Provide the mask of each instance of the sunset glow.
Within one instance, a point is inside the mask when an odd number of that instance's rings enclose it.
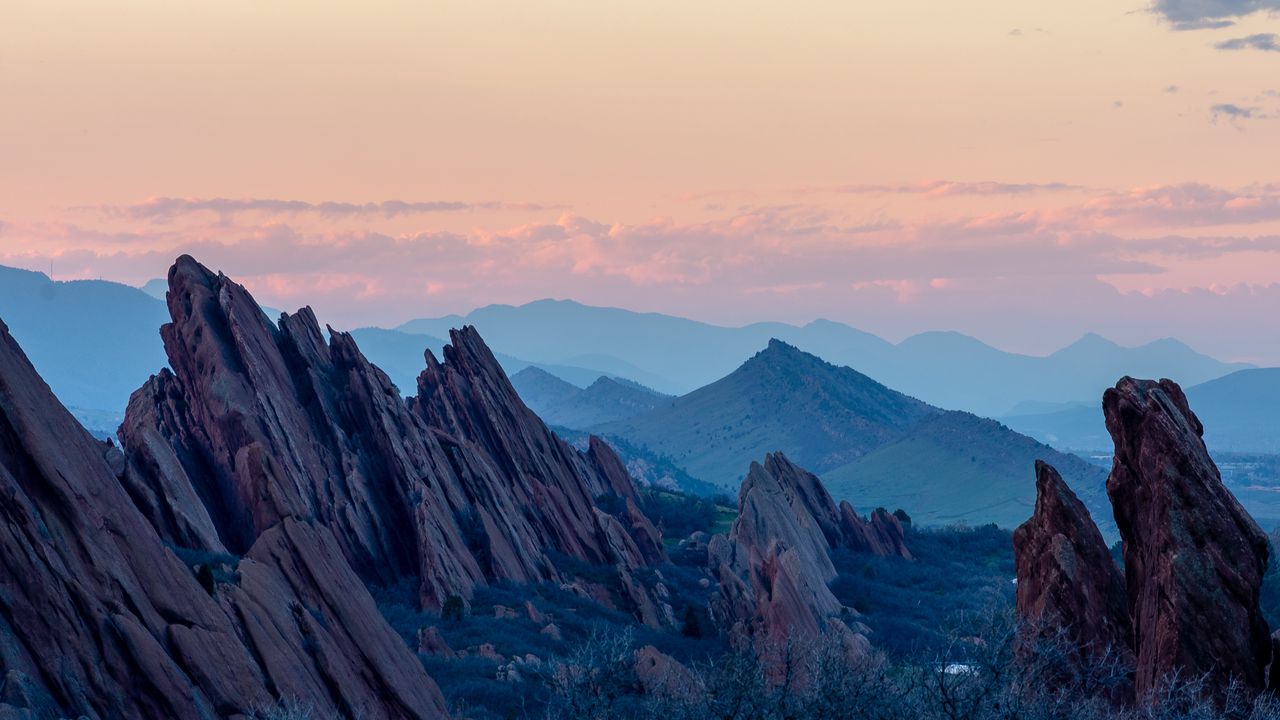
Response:
[[[1225,358],[1280,364],[1280,54],[1272,41],[1280,26],[1270,2],[1042,3],[832,2],[768,3],[271,3],[43,3],[18,0],[0,8],[0,263],[53,272],[55,279],[105,278],[138,285],[163,274],[176,255],[187,252],[245,282],[264,304],[288,309],[307,302],[336,327],[392,323],[551,296],[727,323],[830,318],[896,339],[926,329],[958,329],[1012,351],[1047,352],[1093,330],[1128,345],[1172,335]]]

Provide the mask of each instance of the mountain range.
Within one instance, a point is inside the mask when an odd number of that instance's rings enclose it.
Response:
[[[449,327],[472,323],[489,337],[504,371],[513,376],[531,365],[583,390],[602,377],[636,382],[659,393],[684,394],[724,377],[774,337],[835,364],[850,366],[883,384],[938,407],[1009,419],[1007,423],[1040,439],[1075,448],[1070,422],[1079,422],[1089,438],[1101,429],[1080,407],[1094,407],[1100,391],[1122,375],[1172,377],[1188,388],[1247,368],[1203,355],[1172,339],[1127,349],[1093,334],[1047,357],[1009,354],[961,334],[944,332],[919,334],[896,344],[836,322],[819,320],[803,326],[764,322],[733,329],[666,315],[587,306],[570,301],[543,300],[520,306],[491,305],[461,316],[410,321],[396,329],[364,328],[351,332],[372,362],[385,370],[403,394],[412,395],[424,351],[440,352]],[[155,329],[166,317],[162,282],[136,288],[104,280],[53,281],[43,273],[0,267],[0,313],[11,319],[12,332],[59,397],[82,423],[101,438],[114,433],[131,392],[165,361],[164,347]],[[1212,425],[1210,447],[1261,449],[1274,447],[1265,428],[1277,426],[1277,404],[1255,400],[1266,396],[1265,373],[1239,375],[1233,381],[1232,419]],[[1057,410],[1067,410],[1061,418],[1043,416]],[[264,310],[272,320],[280,313]]]
[[[62,402],[72,408],[122,413],[130,393],[167,362],[157,328],[169,318],[165,304],[136,288],[112,282],[88,280],[55,283],[45,274],[0,266],[0,315],[7,319],[10,330]]]
[[[988,416],[1009,415],[1019,404],[1091,401],[1122,375],[1169,377],[1189,386],[1247,368],[1246,364],[1221,362],[1170,338],[1135,347],[1124,347],[1092,333],[1045,357],[1005,352],[968,336],[952,332],[926,332],[895,343],[837,322],[820,319],[802,326],[773,322],[728,328],[666,315],[584,305],[573,301],[542,300],[518,306],[492,304],[465,315],[409,321],[398,330],[436,336],[461,323],[477,326],[501,351],[539,362],[597,367],[669,394],[684,394],[723,377],[774,337],[834,363],[853,367],[878,381],[938,406]]]
[[[822,476],[834,496],[865,508],[900,507],[927,524],[993,522],[1009,528],[1026,519],[1036,496],[1030,470],[1038,458],[1056,465],[1090,507],[1105,508],[1105,471],[1075,456],[1064,454],[991,420],[963,412],[943,410],[892,389],[848,367],[839,367],[776,339],[726,377],[636,416],[590,427],[591,432],[624,439],[671,460],[694,477],[726,488],[737,487],[751,458],[778,450]]]
[[[724,717],[782,701],[794,717],[845,717],[867,703],[894,703],[890,716],[948,717],[948,704],[913,680],[968,661],[986,646],[1009,658],[1016,646],[980,629],[965,654],[938,655],[956,636],[942,624],[968,610],[1016,606],[1024,620],[1115,631],[1105,648],[1184,637],[1192,651],[1173,658],[1137,656],[1135,667],[1173,678],[1188,668],[1206,677],[1220,667],[1262,689],[1272,644],[1265,606],[1278,594],[1274,573],[1265,588],[1268,538],[1227,491],[1200,438],[1201,427],[1176,383],[1122,379],[1103,399],[1115,440],[1115,466],[1106,482],[1116,521],[1094,529],[1088,515],[1105,519],[1101,470],[973,414],[940,409],[776,339],[720,380],[676,399],[605,377],[581,389],[535,367],[515,373],[528,394],[579,412],[569,420],[627,436],[738,489],[734,504],[638,486],[609,441],[593,434],[573,446],[528,408],[475,327],[454,328],[440,353],[427,350],[410,396],[364,355],[351,333],[324,330],[309,307],[271,320],[243,286],[183,255],[168,274],[167,321],[159,329],[167,360],[133,392],[113,442],[91,438],[54,395],[0,317],[0,565],[8,570],[0,597],[0,718],[347,718],[433,720],[437,718]],[[869,662],[906,682],[855,696],[835,711],[823,693],[847,697],[849,671]],[[1010,584],[1008,530],[919,527],[919,520],[1015,523],[1036,509],[1013,543],[1017,582]],[[1272,376],[1211,383],[1229,402]],[[1174,608],[1176,624],[1151,620],[1149,595]],[[1112,562],[1109,536],[1123,535],[1126,576]],[[857,512],[888,498],[905,500],[915,518],[883,507]],[[1043,459],[1056,464],[1076,487],[1078,499]],[[1055,674],[1016,687],[1051,687]],[[805,457],[827,482],[787,456]],[[750,457],[741,474],[724,469]],[[1116,622],[1099,622],[1100,603]],[[728,701],[704,714],[709,698]]]
[[[632,417],[654,409],[673,398],[627,380],[601,376],[585,388],[581,388],[536,366],[530,366],[512,375],[511,380],[523,401],[545,421],[553,425],[576,429],[587,428],[600,424]]]
[[[1212,452],[1280,454],[1280,425],[1275,408],[1280,407],[1280,368],[1242,370],[1189,388],[1185,392],[1205,427],[1204,441]],[[1079,450],[1102,450],[1110,447],[1111,439],[1105,426],[1101,406],[1096,404],[1076,405],[1048,412],[1020,414],[1001,418],[1010,427],[1057,447]]]

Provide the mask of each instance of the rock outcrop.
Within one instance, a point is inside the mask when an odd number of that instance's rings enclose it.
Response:
[[[1125,576],[1135,635],[1136,689],[1140,697],[1157,689],[1175,671],[1185,678],[1206,676],[1211,688],[1220,691],[1233,679],[1252,691],[1264,689],[1271,646],[1269,631],[1259,609],[1259,590],[1268,562],[1267,538],[1223,484],[1202,440],[1203,428],[1178,385],[1171,381],[1136,380],[1126,377],[1103,395],[1105,422],[1115,444],[1115,456],[1107,488],[1124,546]]]
[[[864,550],[870,523],[859,518],[847,504],[837,507],[817,477],[793,464],[782,453],[768,454],[763,465],[753,462],[739,493],[739,514],[727,536],[714,536],[708,544],[709,565],[721,584],[711,606],[713,617],[728,630],[731,641],[740,646],[748,645],[765,654],[793,640],[811,641],[823,634],[839,632],[849,648],[862,653],[869,647],[861,633],[838,620],[840,616],[853,617],[856,613],[840,604],[827,585],[837,576],[830,551],[844,546]],[[908,556],[895,517],[897,531],[896,542],[883,543],[882,547],[893,547],[893,554]]]
[[[645,694],[653,697],[677,699],[683,701],[692,701],[705,695],[705,688],[696,676],[683,664],[651,645],[646,645],[636,650],[633,655],[635,673],[638,681]]]
[[[439,691],[401,639],[384,623],[360,578],[350,569],[329,529],[289,517],[260,533],[228,576],[218,577],[206,570],[203,579],[173,553],[117,480],[124,462],[113,449],[91,438],[58,402],[0,322],[0,610],[0,667],[4,673],[0,717],[179,718],[241,717],[302,697],[323,716],[381,718],[440,718],[446,714]],[[217,544],[212,518],[201,516],[195,504],[169,516],[167,529],[193,543]]]
[[[309,308],[271,323],[243,287],[183,256],[170,271],[168,301],[172,321],[161,329],[172,372],[163,370],[132,396],[120,433],[125,454],[120,481],[165,541],[184,548],[240,554],[286,518],[305,519],[330,529],[344,558],[366,583],[388,584],[416,577],[422,606],[437,609],[452,595],[469,598],[475,586],[493,580],[528,582],[563,580],[555,555],[629,572],[642,565],[666,560],[655,529],[633,505],[635,490],[615,454],[601,441],[582,454],[557,438],[522,403],[474,328],[454,332],[442,364],[428,354],[417,397],[406,403],[386,375],[363,358],[350,335],[329,330],[328,342]],[[619,495],[627,501],[619,517],[599,512],[594,501],[599,495]]]
[[[495,358],[473,327],[450,331],[451,343],[445,347],[443,364],[427,351],[427,367],[418,379],[418,395],[409,402],[413,413],[437,434],[446,436],[489,461],[496,472],[470,475],[476,509],[494,523],[521,523],[521,532],[573,557],[598,564],[620,562],[632,568],[646,563],[646,549],[653,559],[666,558],[660,547],[652,547],[658,531],[646,519],[630,517],[623,528],[634,542],[625,547],[610,545],[611,516],[598,516],[594,499],[611,494],[632,501],[637,493],[619,458],[605,443],[596,440],[584,456],[554,434],[521,401]],[[639,535],[631,535],[631,525],[638,522]],[[526,508],[539,508],[539,513],[529,513]]]
[[[1133,630],[1130,620],[1124,577],[1111,556],[1103,538],[1088,511],[1053,467],[1039,460],[1036,464],[1037,499],[1033,516],[1014,531],[1013,543],[1017,577],[1016,600],[1018,615],[1037,636],[1022,647],[1025,652],[1037,652],[1036,641],[1066,642],[1072,663],[1117,662],[1130,669],[1133,664]]]

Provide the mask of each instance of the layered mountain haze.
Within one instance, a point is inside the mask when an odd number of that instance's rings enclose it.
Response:
[[[569,301],[543,300],[519,306],[492,305],[461,316],[414,320],[399,327],[403,331],[438,335],[449,327],[464,322],[478,327],[500,351],[542,362],[569,362],[576,357],[620,358],[646,374],[616,373],[666,393],[684,394],[723,377],[774,337],[833,363],[853,367],[884,384],[937,406],[989,416],[1006,415],[1021,402],[1059,403],[1089,401],[1123,374],[1173,377],[1190,386],[1249,366],[1220,362],[1170,338],[1130,348],[1091,334],[1043,358],[1001,351],[974,338],[954,332],[929,332],[912,336],[896,344],[837,322],[817,320],[801,326],[775,322],[726,327],[665,315],[591,306]]]
[[[601,376],[585,388],[580,388],[536,366],[530,366],[512,375],[511,381],[525,403],[549,424],[571,428],[586,428],[639,415],[669,402],[672,398],[630,381]]]
[[[831,364],[779,340],[775,340],[727,377],[646,413],[592,428],[605,436],[617,436],[670,459],[695,477],[728,488],[742,481],[736,469],[776,448],[824,477],[834,495],[868,509],[880,505],[905,508],[918,522],[1017,525],[1030,514],[1035,490],[1025,479],[1036,459],[1052,458],[1093,509],[1104,507],[1104,471],[1012,431],[998,423],[966,413],[941,410],[889,388],[852,369]]]
[[[352,337],[358,341],[371,361],[386,371],[396,385],[405,393],[410,393],[416,385],[416,378],[426,352],[440,353],[446,341],[438,337],[372,327],[351,330]],[[556,363],[536,363],[499,352],[494,356],[508,375],[513,376],[527,368],[534,367],[572,385],[584,387],[609,374],[603,369]],[[444,336],[448,335],[449,330],[445,329]]]
[[[627,440],[638,472],[670,461],[693,478],[730,488],[747,461],[773,449],[785,449],[826,476],[836,492],[868,507],[880,504],[914,507],[926,523],[993,518],[1011,527],[1029,507],[1029,495],[1014,501],[992,477],[1014,476],[1037,448],[994,424],[953,416],[914,428],[918,407],[893,395],[860,401],[863,408],[878,407],[885,417],[841,419],[841,401],[810,396],[817,405],[808,415],[843,440],[823,440],[825,431],[796,431],[796,423],[757,426],[764,414],[739,401],[759,383],[718,391],[737,404],[722,404],[714,391],[697,390],[676,401],[632,383],[647,380],[654,388],[681,389],[721,369],[724,377],[774,337],[935,406],[1018,413],[999,416],[1004,424],[1055,447],[1088,450],[1108,445],[1096,403],[1085,400],[1122,373],[1179,377],[1210,420],[1206,440],[1214,452],[1274,453],[1277,449],[1270,428],[1279,426],[1271,370],[1241,370],[1196,353],[1172,339],[1128,349],[1094,335],[1042,358],[1005,353],[957,333],[925,333],[895,344],[835,322],[817,321],[801,327],[769,322],[732,329],[669,316],[593,307],[565,301],[542,301],[520,306],[490,306],[461,317],[414,321],[397,330],[362,328],[351,333],[365,355],[406,395],[413,394],[425,352],[440,354],[452,322],[473,321],[497,338],[495,358],[536,412],[553,425],[580,430],[596,428]],[[54,282],[40,274],[7,269],[0,290],[0,311],[13,318],[13,332],[81,423],[101,438],[114,435],[130,391],[167,360],[154,328],[168,315],[155,283],[142,290],[104,281]],[[690,435],[669,442],[640,428],[632,419],[653,412],[655,428],[664,409],[688,418]],[[1057,463],[1071,482],[1092,474],[1059,457]],[[924,484],[890,482],[904,473],[910,477],[936,476]],[[703,443],[715,427],[720,429],[726,442]],[[1018,447],[990,452],[968,452],[968,447]],[[1087,500],[1098,494],[1076,487]]]
[[[114,428],[121,418],[130,393],[165,363],[165,354],[155,329],[169,318],[164,303],[137,289],[114,282],[90,280],[55,282],[44,274],[0,266],[0,314],[9,324],[11,333],[62,402],[72,407],[78,416],[100,434]]]
[[[602,377],[631,381],[664,394],[685,394],[725,376],[775,337],[836,364],[848,365],[886,385],[937,406],[992,417],[1035,414],[1090,401],[1121,374],[1176,378],[1188,387],[1247,367],[1213,360],[1172,339],[1127,349],[1093,334],[1044,358],[1007,353],[959,333],[924,333],[895,344],[840,323],[818,320],[802,326],[774,322],[728,328],[666,315],[596,307],[569,301],[543,300],[520,306],[491,305],[465,315],[411,321],[395,329],[368,327],[351,331],[369,359],[385,371],[404,393],[412,392],[425,350],[440,351],[451,328],[468,323],[484,333],[506,373],[513,375],[532,365],[583,389]],[[161,288],[153,281],[144,290],[106,281],[53,282],[40,273],[0,267],[0,312],[14,318],[13,331],[63,401],[102,437],[114,427],[132,389],[165,360],[153,328],[167,316]],[[274,321],[278,311],[264,311]]]
[[[1226,376],[1187,388],[1186,393],[1206,423],[1205,442],[1214,453],[1274,454],[1280,452],[1280,368],[1262,368],[1237,371]],[[1108,447],[1109,441],[1100,407],[1092,404],[1044,412],[1013,415],[1000,419],[1012,427],[1058,447],[1082,450],[1095,450]]]

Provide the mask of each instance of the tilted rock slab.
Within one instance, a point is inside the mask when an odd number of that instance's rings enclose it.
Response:
[[[399,636],[383,621],[362,582],[348,566],[328,529],[290,518],[262,533],[235,566],[235,578],[205,586],[165,544],[117,479],[123,458],[88,435],[56,399],[0,322],[0,602],[0,672],[4,677],[0,716],[197,719],[241,716],[270,709],[282,700],[303,700],[323,716],[378,718],[441,718],[446,713],[440,692]],[[194,537],[210,532],[210,522],[192,507],[189,515],[169,519]]]
[[[1033,516],[1013,532],[1013,544],[1017,577],[1016,602],[1018,615],[1042,641],[1065,641],[1077,650],[1072,661],[1083,663],[1115,662],[1128,669],[1133,667],[1133,629],[1130,619],[1124,576],[1114,561],[1103,538],[1088,511],[1053,467],[1039,460],[1035,463],[1037,495]],[[1035,645],[1028,644],[1024,650],[1034,653]]]
[[[839,633],[846,646],[863,653],[870,647],[863,636],[844,623],[832,621],[855,613],[841,605],[827,586],[837,575],[829,553],[835,548],[861,542],[867,524],[849,509],[837,507],[817,477],[790,462],[783,454],[768,454],[763,465],[753,462],[739,492],[739,513],[727,537],[714,536],[708,546],[709,564],[721,584],[712,601],[712,614],[737,646],[749,645],[773,655],[786,643],[811,641],[821,634]]]
[[[1233,677],[1247,689],[1260,690],[1266,686],[1265,670],[1272,652],[1269,631],[1259,609],[1259,591],[1268,562],[1267,537],[1223,484],[1203,441],[1203,428],[1179,386],[1170,380],[1137,380],[1126,377],[1103,395],[1105,421],[1116,448],[1107,488],[1124,546],[1125,573],[1136,642],[1136,689],[1139,697],[1156,690],[1175,671],[1184,679],[1207,676],[1211,688],[1220,692]]]
[[[530,582],[562,580],[550,552],[628,572],[641,565],[666,561],[657,531],[633,505],[635,490],[613,451],[600,441],[581,454],[560,440],[520,401],[500,367],[473,328],[455,331],[443,365],[428,355],[417,398],[407,403],[385,374],[362,356],[350,335],[329,330],[328,342],[309,308],[271,323],[244,287],[184,256],[170,269],[168,301],[172,322],[160,329],[172,369],[157,374],[132,397],[120,432],[125,455],[120,476],[131,497],[167,542],[186,548],[240,554],[286,518],[310,520],[331,531],[343,555],[366,583],[388,584],[416,577],[422,606],[437,609],[453,594],[469,598],[475,586],[493,580]],[[602,493],[625,496],[629,512],[622,518],[598,514],[593,500]]]

